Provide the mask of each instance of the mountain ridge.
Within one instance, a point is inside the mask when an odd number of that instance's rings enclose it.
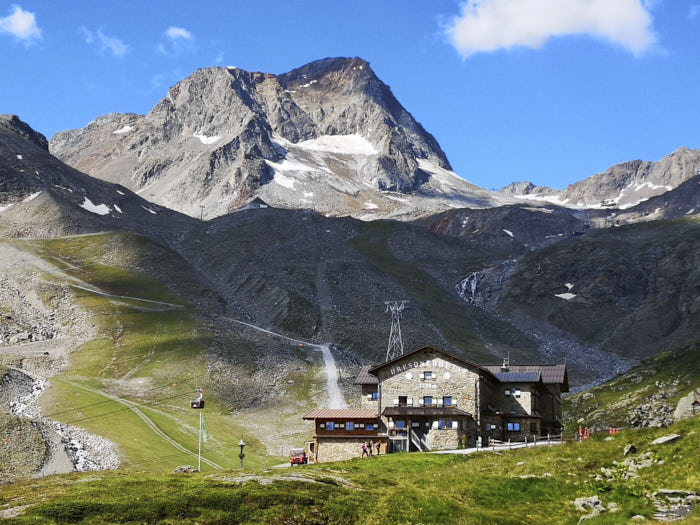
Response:
[[[251,72],[228,67],[202,68],[169,89],[168,94],[145,115],[116,114],[100,117],[81,130],[60,131],[50,141],[51,150],[58,158],[84,172],[154,196],[156,202],[198,217],[201,203],[207,207],[208,217],[222,216],[257,196],[278,207],[310,207],[321,213],[373,218],[428,213],[434,206],[444,210],[458,203],[483,207],[509,201],[453,175],[448,160],[435,139],[401,105],[364,60],[357,58],[336,58],[316,61],[281,75]],[[347,140],[364,141],[361,152],[347,147]]]

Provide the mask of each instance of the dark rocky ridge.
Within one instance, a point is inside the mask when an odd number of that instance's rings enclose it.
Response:
[[[0,213],[0,230],[5,236],[40,237],[87,233],[111,229],[125,229],[155,236],[163,240],[168,236],[175,236],[178,227],[190,219],[174,211],[151,204],[124,187],[96,179],[65,165],[48,152],[44,138],[15,116],[3,116],[0,120],[0,130],[0,205],[4,208]],[[88,199],[94,206],[107,205],[109,212],[98,214],[85,208]]]

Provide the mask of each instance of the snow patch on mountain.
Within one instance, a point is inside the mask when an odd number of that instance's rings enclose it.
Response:
[[[279,185],[294,191],[294,186],[297,181],[296,179],[286,176],[276,171],[274,176],[273,181]]]
[[[431,174],[440,182],[451,187],[452,178],[457,179],[461,182],[465,180],[452,171],[442,168],[429,159],[417,159],[419,168]]]
[[[306,164],[299,162],[289,158],[285,158],[279,163],[275,163],[265,159],[265,163],[273,169],[275,173],[288,171],[297,172],[306,172],[311,170],[310,166]]]
[[[351,134],[349,135],[323,135],[314,139],[299,142],[293,145],[307,150],[328,152],[341,154],[358,155],[373,155],[379,153],[370,142],[359,134]],[[288,145],[292,143],[287,142]]]
[[[221,140],[221,136],[216,135],[212,136],[208,136],[201,133],[195,132],[192,137],[198,138],[202,144],[206,145],[210,145],[215,143]]]
[[[84,196],[84,202],[80,206],[84,209],[92,213],[100,215],[105,215],[109,214],[111,210],[107,205],[103,204],[96,205],[88,198]]]
[[[134,130],[133,126],[127,125],[123,126],[123,127],[116,130],[111,133],[116,134],[122,134],[127,133]]]
[[[23,203],[27,203],[31,201],[37,197],[43,192],[39,191],[31,194],[22,201]]]

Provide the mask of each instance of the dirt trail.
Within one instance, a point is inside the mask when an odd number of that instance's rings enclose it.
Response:
[[[331,351],[332,343],[317,344],[289,337],[263,328],[250,323],[227,317],[221,316],[217,318],[222,319],[248,327],[260,332],[291,342],[295,344],[300,344],[321,351],[324,363],[323,368],[327,386],[327,391],[328,401],[330,408],[346,408],[347,404],[340,388],[338,380],[338,372],[336,363]]]
[[[135,402],[126,400],[114,395],[67,380],[65,381],[73,386],[99,395],[112,400],[125,406],[141,418],[148,427],[155,433],[174,447],[183,452],[192,456],[197,457],[197,453],[193,452],[186,448],[178,442],[170,437],[159,429],[155,423],[145,414],[140,409],[141,405]],[[201,461],[218,470],[222,470],[224,468],[203,456]]]

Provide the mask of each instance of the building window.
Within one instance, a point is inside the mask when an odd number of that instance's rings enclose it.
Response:
[[[505,397],[510,397],[511,393],[510,389],[506,389],[505,392]]]
[[[494,424],[487,424],[487,430],[493,431],[497,429],[497,426]]]
[[[402,420],[399,420],[395,422],[396,428],[397,430],[406,428],[406,422]]]
[[[332,422],[327,422],[326,425],[326,430],[334,430],[335,424]]]
[[[320,423],[319,426],[320,429],[325,429],[325,423]]]
[[[350,431],[354,430],[354,423],[352,422],[346,422],[346,430]]]
[[[425,371],[421,373],[420,378],[426,380],[432,380],[433,378],[433,372],[431,371]]]
[[[365,424],[365,430],[373,431],[374,429],[374,424],[368,423],[369,424]]]
[[[400,407],[407,406],[407,396],[399,396],[398,399],[398,404]]]
[[[452,405],[452,397],[450,396],[444,396],[443,399],[443,406],[447,407]]]
[[[438,428],[441,429],[448,429],[452,428],[452,421],[443,419],[439,419],[441,420],[438,420]]]
[[[370,398],[374,401],[376,401],[378,398],[378,392],[374,391],[376,392],[372,392],[371,395],[372,397]]]
[[[507,425],[507,431],[518,432],[520,431],[520,423],[518,422],[508,422]]]
[[[518,388],[517,388],[513,390],[513,393],[514,397],[519,398],[521,397],[521,390]]]
[[[433,400],[432,396],[424,396],[423,398],[423,402],[424,406],[432,406],[433,402]]]

